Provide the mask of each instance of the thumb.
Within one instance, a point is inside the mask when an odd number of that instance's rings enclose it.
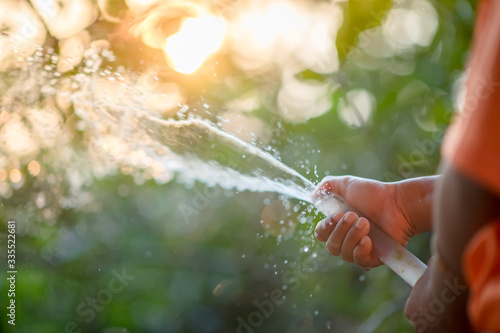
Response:
[[[327,176],[319,183],[315,191],[314,190],[313,198],[323,196],[327,196],[330,194],[336,194],[343,198],[346,198],[348,189],[351,184],[360,177],[348,176]]]

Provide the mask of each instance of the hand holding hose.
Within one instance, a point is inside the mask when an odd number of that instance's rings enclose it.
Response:
[[[343,177],[328,177],[323,180],[313,195],[316,199],[334,197],[341,205],[337,208],[330,205],[330,209],[323,207],[322,211],[332,215],[319,223],[316,228],[316,235],[318,240],[327,242],[327,248],[331,254],[338,256],[349,262],[354,262],[367,270],[381,264],[379,258],[401,276],[410,284],[414,284],[426,267],[415,257],[403,248],[413,235],[430,230],[431,200],[436,177],[425,177],[394,183],[384,183],[372,180],[348,176]],[[328,203],[329,199],[324,202]]]

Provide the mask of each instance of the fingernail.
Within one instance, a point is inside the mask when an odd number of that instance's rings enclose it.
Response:
[[[326,229],[326,220],[322,220],[324,221],[321,221],[321,227],[323,230]]]
[[[363,229],[365,227],[366,223],[364,219],[359,219],[356,224],[356,228],[359,229]]]
[[[360,242],[360,246],[363,246],[367,245],[368,240],[366,236],[362,238]]]

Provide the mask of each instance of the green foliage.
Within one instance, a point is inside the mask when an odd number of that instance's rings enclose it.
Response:
[[[349,0],[344,7],[343,14],[343,23],[341,28],[338,33],[336,43],[340,59],[344,60],[354,46],[355,47],[358,43],[358,38],[361,31],[372,28],[377,27],[381,25],[387,13],[392,7],[392,0],[373,1]]]
[[[269,304],[274,291],[285,296],[281,304],[273,309],[254,332],[352,332],[359,328],[375,332],[400,332],[413,330],[402,312],[409,288],[384,266],[367,272],[325,254],[324,246],[313,241],[312,229],[319,217],[310,218],[305,224],[298,224],[293,234],[285,239],[277,239],[266,232],[259,223],[264,201],[277,199],[277,195],[270,193],[234,193],[218,189],[217,195],[208,197],[205,185],[197,184],[188,189],[174,182],[162,185],[150,181],[137,186],[131,176],[117,175],[96,181],[87,189],[100,205],[88,211],[61,208],[54,217],[44,215],[35,205],[36,182],[31,178],[9,198],[0,203],[0,231],[4,240],[7,220],[15,219],[19,227],[17,238],[17,327],[19,332],[62,332],[72,320],[84,332],[237,332],[240,318],[248,323],[252,314],[259,312],[257,304]],[[429,48],[410,55],[416,69],[409,75],[396,75],[383,68],[375,70],[363,69],[347,55],[357,43],[359,32],[379,25],[392,1],[351,1],[344,6],[344,21],[336,42],[342,63],[339,74],[333,77],[306,70],[297,77],[302,80],[336,80],[340,88],[332,93],[333,108],[322,116],[297,125],[284,122],[263,103],[255,113],[275,130],[279,121],[281,129],[275,131],[272,146],[281,154],[282,160],[316,183],[327,174],[351,174],[388,181],[433,174],[438,167],[440,142],[452,112],[452,85],[463,66],[471,36],[472,24],[465,0],[459,6],[450,1],[436,4],[440,23],[435,39]],[[339,118],[338,107],[349,91],[356,88],[368,89],[376,98],[376,110],[367,123],[355,128],[345,125]],[[221,104],[256,87],[267,87],[259,78],[246,77],[246,73],[233,73],[242,83],[236,91],[221,82],[215,82],[203,91],[207,101]],[[91,303],[111,289],[110,282],[123,269],[133,278],[102,307],[82,316],[78,308],[83,303],[85,311],[91,309]],[[429,236],[425,235],[411,241],[409,247],[424,260],[429,256]],[[0,293],[5,297],[7,286],[5,279],[0,279]],[[7,333],[12,328],[2,319],[0,328]],[[183,203],[194,209],[187,213],[180,208]],[[0,260],[6,263],[6,250],[1,250]]]

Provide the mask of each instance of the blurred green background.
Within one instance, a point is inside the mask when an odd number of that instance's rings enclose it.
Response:
[[[385,267],[365,271],[325,254],[324,246],[313,240],[312,229],[321,217],[306,213],[290,234],[276,237],[278,232],[267,232],[259,222],[265,205],[278,198],[278,194],[239,192],[210,188],[198,183],[189,189],[173,180],[163,185],[151,180],[139,181],[135,171],[108,173],[83,183],[75,195],[65,178],[65,171],[54,166],[50,147],[42,147],[30,158],[15,156],[3,148],[0,158],[1,198],[0,204],[1,262],[6,263],[7,220],[17,221],[16,256],[16,327],[7,324],[4,301],[2,307],[1,331],[10,332],[172,332],[412,332],[412,328],[402,311],[411,288]],[[258,129],[270,129],[270,136],[257,142],[260,147],[273,147],[282,161],[316,183],[326,175],[350,174],[388,182],[437,173],[440,141],[456,107],[458,80],[463,74],[474,21],[475,1],[353,1],[344,2],[306,1],[307,6],[331,5],[338,9],[342,19],[331,43],[338,51],[339,66],[324,70],[292,65],[293,81],[314,86],[329,86],[299,113],[284,105],[295,103],[300,111],[300,101],[283,98],[289,70],[278,56],[264,67],[248,66],[233,54],[239,45],[234,41],[210,58],[193,76],[174,72],[153,49],[137,52],[141,41],[111,34],[122,25],[99,16],[87,29],[92,39],[107,37],[118,60],[108,64],[113,71],[120,66],[141,74],[153,70],[145,66],[154,62],[161,81],[177,84],[182,90],[183,103],[190,106],[188,113],[204,117],[203,104],[208,104],[213,113],[207,117],[239,115],[258,120]],[[199,1],[195,5],[216,7],[229,21],[246,11],[245,5],[235,0],[215,3]],[[107,10],[121,20],[127,17],[127,1],[93,3],[102,13]],[[425,261],[429,256],[429,234],[412,239],[408,247]],[[70,142],[84,157],[87,137],[76,130]],[[19,110],[8,109],[5,94],[0,94],[2,101],[1,127]],[[5,93],[17,66],[12,65],[0,74]],[[47,177],[34,176],[28,161],[38,160]],[[48,33],[44,46],[59,51],[59,41]],[[234,104],[251,96],[250,111],[240,110]],[[66,204],[64,199],[71,195],[74,200],[92,203],[87,206]],[[0,279],[1,300],[7,300],[6,278]],[[63,114],[65,124],[73,124],[75,116],[70,109]],[[67,77],[82,72],[82,64],[62,74]],[[407,35],[392,36],[403,20]],[[22,173],[22,185],[13,178],[13,168]],[[118,284],[116,276],[124,273],[129,277]],[[319,98],[327,108],[317,114]],[[186,205],[194,209],[185,214]],[[418,23],[432,30],[420,29]]]

